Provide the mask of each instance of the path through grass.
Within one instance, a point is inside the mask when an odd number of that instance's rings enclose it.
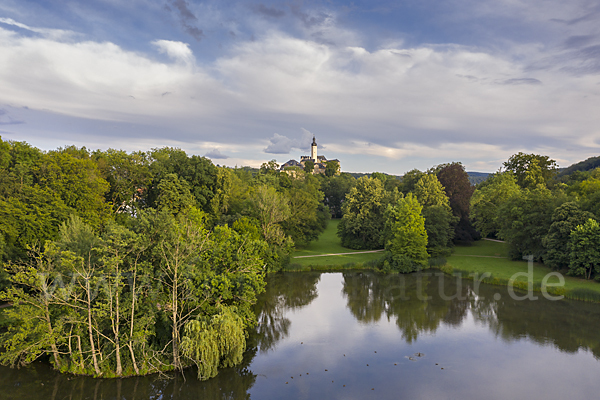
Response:
[[[337,229],[340,219],[332,219],[325,230],[320,236],[318,240],[310,243],[306,248],[296,250],[292,255],[292,257],[338,253],[349,253],[351,254],[331,255],[318,257],[296,258],[292,258],[291,263],[303,266],[340,266],[350,263],[364,263],[381,257],[381,253],[366,253],[362,250],[353,250],[342,247],[340,239],[337,235]]]

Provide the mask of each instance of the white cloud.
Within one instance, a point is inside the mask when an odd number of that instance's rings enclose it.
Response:
[[[159,51],[166,54],[173,59],[181,62],[190,64],[194,62],[194,57],[192,52],[189,47],[189,44],[175,41],[163,40],[156,40],[151,43],[157,47],[158,47]]]
[[[27,37],[0,27],[0,104],[11,104],[73,117],[163,128],[172,139],[184,143],[214,142],[200,150],[202,154],[216,148],[237,159],[251,160],[263,151],[280,154],[297,149],[308,151],[304,133],[297,138],[290,133],[305,125],[316,133],[318,141],[327,144],[329,157],[343,158],[334,152],[357,154],[356,147],[366,154],[394,160],[423,157],[435,163],[444,156],[459,161],[475,154],[482,160],[506,159],[512,149],[527,151],[544,146],[550,152],[558,152],[570,146],[573,154],[599,144],[600,75],[596,73],[576,76],[557,68],[527,69],[535,62],[560,52],[534,44],[516,46],[503,53],[456,45],[408,47],[396,46],[371,51],[359,46],[334,46],[321,41],[294,38],[279,31],[270,31],[255,41],[239,42],[223,56],[208,64],[197,64],[189,46],[182,42],[158,40],[151,43],[174,62],[159,62],[152,55],[131,51],[109,42],[79,41],[64,42],[52,36]],[[240,145],[239,153],[234,153],[225,146],[228,142]],[[265,132],[280,132],[269,139]],[[25,123],[13,129],[27,129]]]
[[[31,27],[27,25],[13,20],[14,19],[0,17],[0,23],[13,26],[33,32],[37,33],[46,37],[57,40],[69,38],[77,35],[76,33],[68,30],[54,29]]]
[[[296,137],[291,138],[275,133],[269,141],[269,144],[264,150],[265,153],[277,154],[289,154],[292,149],[306,149],[310,147],[311,139],[313,134],[307,130],[301,127],[302,134]]]

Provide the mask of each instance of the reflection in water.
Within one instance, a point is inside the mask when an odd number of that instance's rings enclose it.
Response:
[[[355,318],[362,323],[376,323],[384,316],[389,319],[394,318],[405,340],[410,343],[416,340],[420,334],[435,333],[440,324],[459,327],[470,310],[475,320],[484,323],[496,335],[508,341],[528,338],[540,344],[552,345],[562,351],[574,353],[580,349],[592,351],[596,358],[600,358],[600,305],[570,300],[551,301],[536,292],[537,300],[520,300],[512,298],[504,286],[476,285],[471,281],[449,276],[439,272],[429,272],[407,275],[380,275],[369,272],[350,272],[343,274],[343,295],[347,300],[347,306]]]
[[[346,298],[348,307],[355,318],[362,323],[376,323],[384,316],[388,319],[394,318],[405,340],[409,343],[415,341],[420,333],[435,333],[442,322],[451,325],[459,325],[466,315],[469,303],[466,301],[469,289],[467,285],[457,285],[457,280],[448,277],[444,278],[430,273],[423,273],[407,275],[380,275],[370,272],[352,272],[343,274],[343,294]],[[455,301],[448,301],[443,298],[455,298]]]
[[[369,392],[373,386],[370,379],[384,376],[387,387],[379,387],[379,397],[395,398],[402,390],[414,397],[428,398],[421,392],[410,392],[415,387],[443,391],[450,387],[455,397],[478,398],[479,391],[494,383],[481,376],[498,376],[522,366],[516,373],[524,376],[533,369],[527,356],[545,356],[550,367],[556,355],[543,347],[551,347],[566,353],[588,350],[600,359],[600,305],[573,301],[549,301],[541,296],[535,301],[511,299],[505,287],[483,285],[428,271],[416,275],[378,275],[368,271],[329,275],[321,281],[321,273],[288,273],[269,276],[266,292],[260,296],[256,308],[259,323],[249,339],[243,363],[234,368],[220,370],[217,377],[204,382],[197,381],[195,369],[188,370],[166,380],[156,375],[126,379],[96,379],[59,374],[42,361],[20,370],[0,367],[0,397],[3,399],[248,399],[252,397],[289,397],[289,398],[338,397],[331,385],[343,378],[347,384],[364,384]],[[431,358],[401,366],[401,360],[392,359],[400,348],[410,356],[409,347],[424,335],[430,335],[429,342],[419,341],[419,349],[430,346],[426,353],[443,359],[444,354],[450,355],[446,360],[456,360],[452,376],[432,378],[430,367],[444,374]],[[311,343],[299,346],[285,339],[296,334],[295,324],[302,312],[314,319],[314,336],[310,336]],[[299,361],[308,359],[302,380],[297,375],[293,386],[288,371],[280,383],[276,376],[281,369],[292,368],[295,375]],[[316,324],[323,315],[323,303],[313,302],[320,295],[327,295],[329,318],[326,327]],[[328,363],[327,379],[320,382],[319,371],[309,371],[315,359]],[[511,351],[507,344],[522,344],[510,357],[518,357],[503,365],[502,353]],[[391,347],[385,348],[389,335],[377,335],[380,324],[383,331],[388,321],[392,321],[385,332],[392,332]],[[472,377],[481,369],[486,374],[478,377],[482,381],[477,388]],[[381,342],[357,342],[353,338],[379,338]],[[569,362],[571,366],[588,361],[581,355]],[[467,334],[477,333],[478,342],[474,348]],[[504,387],[505,392],[498,392],[496,399],[515,394]],[[408,345],[403,348],[393,335],[401,336]],[[537,371],[534,379],[557,371]],[[341,298],[334,300],[341,281]],[[543,381],[532,385],[538,390],[544,387]],[[369,373],[358,369],[370,363]],[[583,391],[573,394],[572,398],[583,398]],[[586,390],[595,390],[591,383],[583,385]],[[374,364],[385,357],[388,364]],[[564,372],[566,380],[577,378]],[[453,337],[445,335],[451,327]],[[335,347],[334,357],[327,351]],[[351,340],[347,348],[343,338]],[[496,336],[505,342],[495,341]]]
[[[596,359],[600,359],[600,305],[596,304],[570,300],[552,301],[545,299],[537,292],[538,301],[516,300],[510,297],[507,290],[501,287],[482,285],[479,291],[479,296],[471,298],[471,311],[476,320],[485,323],[493,333],[507,341],[512,341],[526,337],[539,344],[550,345],[564,352],[574,353],[581,349],[591,351]],[[500,296],[501,300],[494,300],[494,296]]]
[[[43,399],[47,400],[70,399],[125,399],[129,400],[166,399],[250,399],[248,392],[255,382],[257,377],[248,367],[256,353],[256,349],[251,349],[245,355],[243,363],[236,367],[219,370],[217,377],[206,381],[198,381],[196,370],[188,369],[183,374],[177,374],[162,378],[156,375],[121,379],[97,379],[60,374],[50,368],[47,364],[38,362],[22,369],[12,369],[0,366],[0,382],[1,398],[7,400]]]
[[[274,349],[277,342],[288,336],[291,323],[289,319],[284,316],[287,311],[301,308],[311,303],[318,295],[316,286],[321,273],[307,272],[305,273],[293,273],[273,275],[269,277],[265,293],[260,296],[255,308],[258,316],[257,334],[255,336],[256,344],[260,349],[261,353]]]

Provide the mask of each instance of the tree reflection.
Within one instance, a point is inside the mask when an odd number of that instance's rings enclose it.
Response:
[[[253,338],[261,353],[274,349],[277,342],[288,336],[291,323],[285,316],[286,311],[298,309],[310,304],[318,295],[316,286],[320,277],[320,273],[308,272],[301,273],[286,273],[269,276],[266,291],[257,299],[256,310],[258,317],[258,324]]]
[[[459,325],[467,312],[469,304],[467,300],[468,288],[464,285],[458,285],[455,279],[441,274],[423,273],[404,275],[380,275],[369,272],[350,272],[344,274],[344,285],[342,291],[347,300],[347,306],[356,319],[363,323],[372,323],[377,322],[384,316],[390,319],[394,318],[405,340],[410,343],[416,340],[421,333],[434,333],[442,323],[450,325]],[[455,298],[455,301],[447,301],[446,298]]]
[[[550,345],[564,352],[574,353],[581,349],[591,351],[597,359],[600,359],[600,338],[597,334],[600,330],[600,305],[596,304],[570,300],[552,301],[546,299],[539,293],[535,293],[537,300],[517,300],[510,297],[506,288],[493,286],[481,286],[478,297],[471,300],[471,308],[475,319],[486,323],[497,336],[509,341],[526,338],[543,345]],[[494,295],[501,297],[498,301],[494,300]]]

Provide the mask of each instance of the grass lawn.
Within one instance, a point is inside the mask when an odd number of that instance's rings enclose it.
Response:
[[[361,252],[361,250],[353,250],[342,247],[340,239],[337,235],[337,227],[340,221],[339,219],[332,219],[323,233],[322,233],[317,241],[312,242],[305,248],[296,250],[292,255],[291,263],[306,266],[313,265],[317,266],[330,265],[342,265],[350,263],[361,263],[373,260],[378,258],[383,254],[379,253],[368,253],[330,256],[299,258],[292,258],[299,256],[316,255],[338,253],[352,253]]]
[[[484,240],[474,242],[473,246],[456,246],[453,254],[447,258],[447,264],[456,269],[477,273],[489,272],[495,277],[509,280],[515,273],[522,272],[528,272],[528,268],[527,261],[512,261],[507,258],[495,258],[498,257],[507,257],[507,251],[508,247],[506,243],[502,243]],[[570,290],[575,289],[586,289],[595,291],[600,293],[600,283],[594,282],[572,277],[564,276],[565,280],[565,288]],[[533,281],[541,283],[544,276],[553,270],[539,263],[534,263],[533,268]],[[558,278],[554,276],[546,281],[549,283],[558,283]],[[515,280],[526,281],[528,277],[520,276]],[[485,257],[471,257],[473,256],[487,256]]]

